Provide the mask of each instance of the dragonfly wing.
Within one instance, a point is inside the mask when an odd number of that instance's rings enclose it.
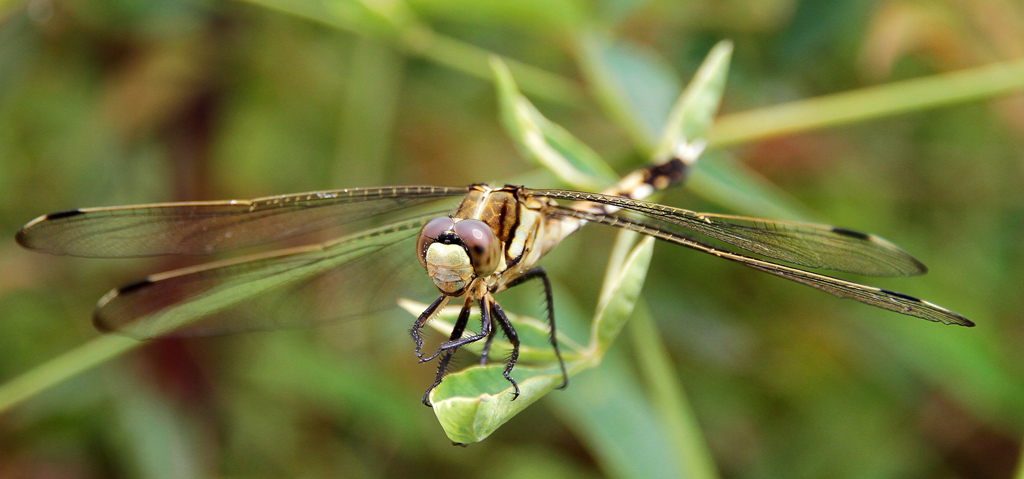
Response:
[[[671,222],[757,254],[803,266],[870,276],[883,277],[919,275],[928,271],[922,263],[894,244],[878,236],[826,225],[775,221],[735,216],[698,213],[701,221],[690,226],[678,220]],[[680,216],[673,214],[672,219]]]
[[[722,257],[771,274],[804,284],[840,297],[854,300],[867,304],[899,313],[949,325],[973,327],[975,323],[959,314],[930,302],[898,292],[847,281],[823,275],[783,266],[738,255],[718,252]]]
[[[959,314],[929,302],[901,293],[851,282],[774,263],[719,249],[702,243],[686,235],[664,229],[657,225],[610,215],[593,213],[565,207],[555,207],[554,213],[564,216],[577,218],[592,222],[613,226],[641,233],[717,256],[777,276],[804,284],[840,297],[851,299],[867,304],[899,313],[941,323],[968,326],[974,326],[973,322]]]
[[[93,320],[99,330],[119,332],[138,339],[146,339],[162,336],[216,335],[242,331],[300,328],[390,309],[401,295],[424,301],[437,293],[428,277],[420,270],[414,255],[413,240],[422,224],[437,215],[424,216],[322,244],[283,250],[218,262],[155,275],[112,291],[100,300]]]
[[[17,241],[27,248],[50,253],[89,257],[137,257],[180,254],[208,254],[278,241],[337,226],[345,225],[387,214],[415,208],[434,201],[464,195],[465,187],[402,186],[332,190],[241,200],[190,202],[76,209],[54,213],[37,218],[23,227],[16,237]]]
[[[770,258],[806,267],[880,277],[916,275],[926,272],[925,266],[906,252],[890,242],[877,236],[830,226],[794,222],[772,221],[746,217],[703,213],[620,197],[563,190],[529,190],[533,194],[558,199],[596,203],[640,214],[654,221],[653,227],[685,236],[684,230],[695,232],[715,239],[749,252]]]

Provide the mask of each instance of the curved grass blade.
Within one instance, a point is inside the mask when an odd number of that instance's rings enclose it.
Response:
[[[492,57],[491,66],[495,76],[502,122],[506,130],[516,143],[523,155],[535,161],[550,170],[564,182],[578,188],[596,190],[607,184],[609,180],[615,178],[615,174],[594,151],[560,126],[549,121],[520,93],[510,72],[503,62],[497,57]]]
[[[607,477],[621,479],[692,479],[677,468],[679,452],[665,426],[671,425],[657,414],[645,392],[639,376],[631,362],[616,350],[605,356],[600,368],[578,376],[571,385],[571,394],[552,393],[548,402],[555,413],[575,434],[595,459]]]
[[[342,31],[346,31],[385,43],[394,45],[405,54],[418,57],[486,81],[493,79],[485,63],[494,53],[478,46],[434,31],[430,26],[417,20],[404,3],[360,1],[316,2],[296,0],[241,0],[246,2]],[[506,57],[505,61],[520,79],[525,91],[554,103],[577,106],[584,102],[577,86],[569,78]]]
[[[88,370],[145,344],[128,338],[116,336],[101,336],[62,354],[0,385],[0,413],[27,399]]]
[[[631,315],[641,292],[653,252],[654,241],[653,237],[644,237],[631,250],[618,269],[609,272],[602,287],[602,293],[592,327],[590,347],[596,350],[601,356],[612,344]],[[631,244],[634,239],[632,234],[620,234],[615,249],[624,248],[626,244]]]
[[[635,148],[645,153],[653,151],[660,131],[664,129],[672,105],[678,96],[683,83],[674,72],[670,64],[655,52],[643,46],[620,39],[610,40],[606,35],[588,30],[577,37],[578,63],[599,104],[606,115],[628,134]]]
[[[658,143],[652,156],[655,162],[673,157],[696,159],[704,149],[714,116],[718,110],[725,87],[733,47],[731,42],[722,40],[709,53],[691,81],[672,107]]]
[[[670,437],[667,442],[674,453],[673,459],[681,476],[696,479],[717,477],[716,466],[682,385],[679,373],[676,369],[654,321],[646,307],[641,303],[630,322],[629,326],[638,368],[644,379],[653,412],[664,424],[664,433]]]

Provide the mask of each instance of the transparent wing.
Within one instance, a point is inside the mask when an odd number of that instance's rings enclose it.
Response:
[[[559,215],[583,219],[587,221],[627,229],[685,246],[729,260],[771,274],[807,285],[843,298],[852,299],[867,304],[899,313],[941,323],[968,326],[974,326],[973,322],[959,314],[934,304],[905,294],[851,282],[757,259],[711,247],[681,233],[666,230],[657,225],[611,215],[594,213],[563,207],[554,207],[553,212]]]
[[[420,227],[437,214],[431,214],[317,245],[288,249],[207,264],[154,275],[112,291],[101,299],[93,319],[99,330],[119,332],[138,339],[146,339],[162,336],[212,335],[243,331],[307,327],[322,323],[394,308],[396,299],[401,296],[427,301],[438,293],[414,256],[413,241]]]
[[[680,228],[707,236],[752,253],[806,267],[880,277],[917,275],[926,272],[926,267],[908,253],[881,237],[826,225],[773,221],[746,217],[701,213],[628,198],[563,190],[528,190],[529,194],[559,199],[597,203],[637,213],[655,220],[651,227],[684,235]]]
[[[402,210],[413,208],[439,199],[464,195],[466,187],[402,186],[332,190],[241,200],[171,203],[77,209],[54,213],[37,218],[23,227],[16,236],[17,241],[26,248],[56,254],[90,257],[136,257],[181,254],[208,254],[273,242]]]

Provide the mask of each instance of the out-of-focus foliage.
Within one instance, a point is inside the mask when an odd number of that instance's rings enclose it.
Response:
[[[791,214],[880,234],[908,249],[931,268],[923,278],[869,281],[945,305],[977,321],[977,329],[943,327],[844,301],[670,245],[658,244],[642,295],[663,341],[652,344],[642,322],[616,343],[601,366],[575,377],[567,390],[553,392],[479,444],[454,449],[419,397],[433,378],[433,365],[417,365],[404,321],[355,321],[319,329],[147,343],[81,375],[82,361],[52,365],[45,373],[71,378],[0,412],[0,477],[438,477],[672,477],[680,471],[714,475],[688,458],[655,456],[681,440],[667,423],[650,423],[635,408],[665,410],[672,380],[685,386],[695,424],[723,477],[1007,477],[1015,474],[1024,430],[1024,294],[1024,97],[1017,94],[953,105],[938,87],[892,116],[884,93],[864,95],[846,108],[881,112],[838,127],[805,109],[797,133],[752,141],[756,124],[729,131],[730,146],[705,156],[691,190],[670,191],[659,201],[698,210]],[[184,264],[176,259],[106,261],[51,257],[20,250],[11,239],[18,227],[39,214],[74,207],[264,195],[316,189],[387,184],[464,184],[485,181],[556,185],[555,178],[523,158],[502,130],[487,58],[502,55],[521,90],[538,109],[624,172],[643,161],[679,90],[714,43],[727,38],[735,44],[721,120],[723,129],[750,110],[923,77],[948,81],[948,90],[996,94],[989,81],[964,85],[943,73],[1013,60],[1024,56],[1024,6],[1014,0],[854,1],[773,0],[552,2],[291,0],[122,2],[33,0],[0,4],[0,221],[9,237],[0,246],[0,394],[40,365],[97,338],[87,320],[95,300],[113,285]],[[558,318],[592,317],[613,235],[588,227],[543,262],[554,278]],[[500,297],[507,310],[540,316],[539,291],[528,285]],[[565,320],[559,328],[574,340],[585,337],[588,325]],[[767,109],[765,126],[795,122],[778,110]],[[673,360],[655,369],[648,353],[661,347]]]

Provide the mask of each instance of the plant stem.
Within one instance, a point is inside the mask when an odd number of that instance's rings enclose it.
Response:
[[[99,337],[59,356],[15,378],[0,385],[0,413],[22,401],[106,361],[143,344],[142,342],[120,336],[100,336]]]
[[[640,370],[648,387],[648,396],[655,409],[655,417],[661,420],[662,428],[671,440],[671,446],[679,452],[676,462],[681,476],[694,479],[717,478],[718,474],[712,456],[707,448],[699,426],[686,397],[681,381],[651,316],[641,301],[629,324],[633,346]]]
[[[709,146],[721,147],[776,136],[835,126],[970,101],[991,98],[1024,89],[1024,61],[989,64],[971,69],[940,74],[787,103],[781,105],[725,115],[716,119],[709,138]]]

